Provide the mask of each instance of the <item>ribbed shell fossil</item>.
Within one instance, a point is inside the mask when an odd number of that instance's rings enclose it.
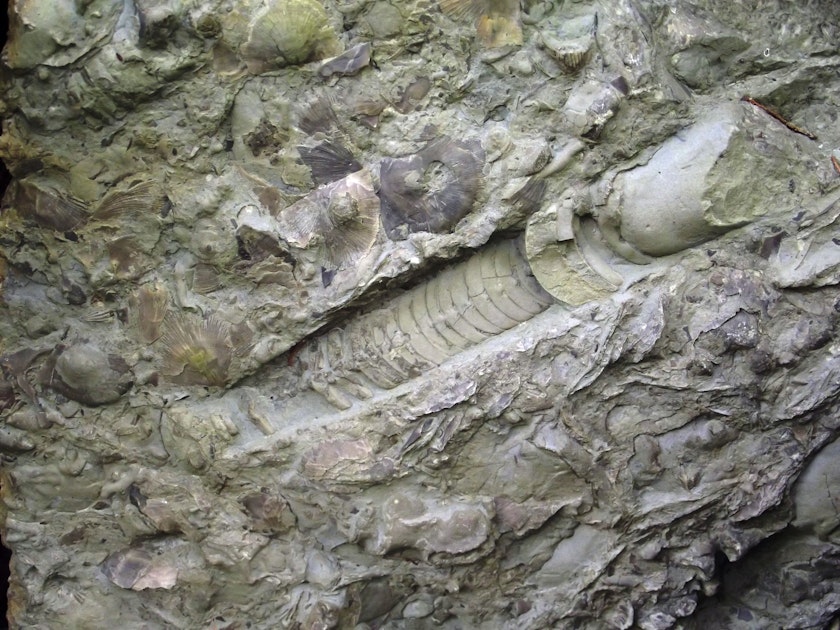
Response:
[[[292,246],[301,249],[319,248],[325,266],[334,269],[351,264],[369,251],[376,239],[379,229],[379,200],[374,192],[369,173],[363,170],[321,188],[283,211],[279,218],[283,235]]]
[[[367,382],[388,390],[417,376],[429,368],[443,363],[452,356],[526,321],[547,308],[553,301],[532,276],[517,241],[503,241],[482,250],[463,263],[446,269],[427,282],[399,296],[384,307],[353,320],[347,325],[311,341],[297,356],[307,368],[311,386],[338,407],[345,408],[351,404],[338,385],[357,397],[366,397]]]
[[[161,341],[164,349],[165,361],[163,373],[173,377],[174,381],[183,384],[210,385],[223,386],[226,382],[232,355],[232,347],[231,334],[229,325],[213,316],[203,319],[187,315],[168,315],[164,321],[164,331]]]
[[[88,214],[83,204],[79,201],[69,198],[38,183],[28,181],[13,183],[4,200],[4,206],[8,206],[16,210],[20,216],[34,220],[40,226],[60,232],[70,231],[82,225],[88,218]]]
[[[311,148],[299,145],[298,150],[302,160],[311,170],[313,182],[318,185],[326,184],[337,181],[350,174],[362,170],[362,165],[356,160],[351,152],[339,143],[331,141],[326,141]]]
[[[497,47],[523,44],[523,35],[519,19],[520,6],[518,0],[440,0],[441,11],[454,18],[471,18],[476,19],[476,28],[479,39],[486,45],[490,47]]]
[[[340,45],[337,37],[329,22],[328,16],[321,3],[316,0],[269,0],[262,9],[257,11],[251,23],[248,40],[242,47],[242,55],[252,72],[259,72],[291,65],[297,65],[337,54],[340,50]]]
[[[390,237],[394,239],[404,237],[403,232],[444,232],[451,228],[470,212],[480,187],[484,153],[478,141],[456,141],[444,136],[431,142],[417,153],[409,157],[396,159],[386,158],[382,160],[380,174],[383,223]]]

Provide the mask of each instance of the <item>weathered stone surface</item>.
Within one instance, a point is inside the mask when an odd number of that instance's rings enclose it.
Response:
[[[357,0],[18,2],[11,4],[10,38],[3,51],[0,155],[14,178],[0,205],[0,433],[3,542],[13,550],[9,617],[13,627],[144,628],[801,628],[827,627],[840,613],[838,558],[840,405],[840,246],[840,130],[837,119],[840,4],[732,2],[443,0],[436,2]]]

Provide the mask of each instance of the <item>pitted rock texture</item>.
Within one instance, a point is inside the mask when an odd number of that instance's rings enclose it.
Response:
[[[840,437],[840,128],[837,124],[840,8],[836,2],[722,2],[494,0],[95,0],[91,2],[12,1],[9,39],[3,51],[0,156],[14,178],[0,206],[0,437],[3,542],[12,549],[9,621],[19,628],[271,628],[642,628],[831,628],[840,613],[838,445]]]

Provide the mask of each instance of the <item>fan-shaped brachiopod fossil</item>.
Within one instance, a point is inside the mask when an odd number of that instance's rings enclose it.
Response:
[[[499,47],[509,45],[520,45],[523,41],[523,35],[520,23],[520,0],[440,0],[441,11],[454,18],[471,18],[475,20],[476,31],[480,40],[488,47]]]
[[[161,326],[167,311],[169,295],[165,286],[160,283],[149,283],[139,287],[131,302],[132,318],[139,332],[141,339],[147,343],[153,343],[161,336]]]
[[[382,160],[380,173],[383,222],[390,238],[399,238],[403,233],[420,231],[441,232],[448,230],[470,212],[479,190],[484,159],[484,153],[478,141],[456,141],[444,136],[433,141],[414,155],[399,159],[386,158]]]
[[[163,373],[172,377],[174,381],[184,384],[211,385],[222,386],[226,383],[232,356],[232,345],[230,328],[227,323],[213,316],[204,319],[184,314],[167,316],[164,321],[163,334],[161,341],[164,350],[165,362]]]
[[[317,249],[323,265],[334,269],[350,265],[370,250],[379,232],[379,200],[374,192],[369,173],[364,169],[333,183],[322,187],[282,212],[279,218],[282,234],[291,245],[302,250]]]
[[[4,205],[13,209],[21,216],[32,220],[42,227],[61,232],[69,231],[77,228],[87,221],[88,214],[83,204],[52,189],[46,184],[28,180],[13,183],[4,200]]]

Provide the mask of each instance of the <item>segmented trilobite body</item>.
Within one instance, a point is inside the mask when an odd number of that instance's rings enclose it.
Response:
[[[390,238],[398,238],[405,232],[443,232],[451,228],[470,212],[479,190],[484,159],[484,154],[479,143],[472,141],[456,141],[444,136],[433,141],[417,153],[409,157],[396,159],[386,158],[382,160],[380,174],[383,223]]]
[[[344,380],[357,385],[369,382],[383,389],[391,389],[462,352],[529,319],[546,309],[553,301],[532,276],[518,241],[504,241],[484,249],[461,264],[448,268],[431,279],[399,296],[382,308],[355,319],[341,329],[335,329],[309,343],[301,352],[300,359],[307,369],[314,388],[323,391],[316,381],[337,382]]]

